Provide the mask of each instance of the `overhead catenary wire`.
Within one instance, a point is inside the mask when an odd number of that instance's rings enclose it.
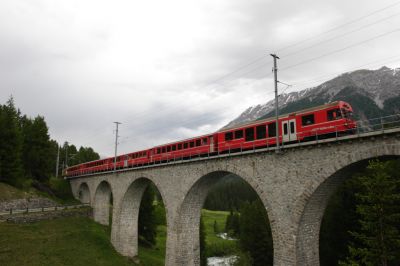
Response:
[[[362,16],[350,21],[343,24],[341,24],[330,29],[326,31],[320,33],[313,36],[294,43],[290,45],[288,45],[278,50],[278,52],[281,52],[290,48],[294,47],[311,40],[315,39],[328,33],[330,33],[334,31],[349,25],[353,24],[366,18],[370,17],[383,11],[387,10],[396,6],[400,4],[400,1],[396,1],[396,2],[374,11]]]
[[[340,25],[306,40],[303,40],[295,44],[290,45],[276,51],[282,51],[301,43],[311,40],[343,27],[347,25],[352,24],[365,18],[366,18],[400,4],[400,1],[397,2],[363,16],[344,24]],[[212,81],[200,87],[200,89],[208,87],[224,80],[226,80],[226,78],[239,73],[251,66],[261,62],[261,60],[266,58],[265,54],[265,56],[259,57],[224,75],[219,78]],[[349,46],[320,56],[309,59],[287,67],[280,70],[289,69],[305,63],[310,62],[329,55],[335,53],[342,51],[363,43],[380,37],[381,36],[375,36],[374,38],[366,40],[360,43]],[[242,77],[261,69],[270,63],[257,66],[249,71],[241,74]],[[152,115],[147,111],[139,113],[135,113],[135,117],[144,116],[141,114],[147,114]],[[97,136],[103,133],[98,132],[91,136]],[[370,25],[374,25],[371,23],[361,28],[365,28]],[[382,20],[386,20],[396,15],[394,15]],[[173,108],[176,110],[180,110],[183,108]],[[339,39],[342,35],[334,37]],[[197,104],[193,104],[192,106],[200,105],[201,103]],[[270,76],[268,75],[263,78]],[[285,91],[288,89],[286,87]],[[374,22],[378,23],[379,21]],[[332,38],[328,40],[332,40]]]
[[[296,46],[300,44],[317,38],[326,34],[334,31],[369,17],[394,7],[400,4],[400,0],[396,2],[362,16],[355,19],[351,21],[332,28],[328,30],[303,40],[287,46],[277,50],[279,52],[286,50],[291,47]],[[237,73],[246,68],[259,62],[268,56],[264,55],[251,60],[249,62],[222,76],[200,87],[200,89],[213,85],[223,80],[232,75]],[[351,33],[362,29],[383,21],[391,18],[398,15],[398,14],[393,15],[366,25],[356,30],[349,32]],[[258,70],[264,67],[270,63],[266,63],[268,64],[263,64],[254,68],[242,74],[243,77]],[[314,45],[307,47],[283,56],[290,56],[315,46],[316,45]],[[98,131],[102,128],[99,128],[96,133],[86,139],[93,139],[93,137],[102,134]],[[148,113],[148,111],[136,113],[134,117],[138,117]],[[328,40],[329,41],[343,36],[350,33],[345,33],[345,34],[337,36]],[[320,43],[328,42],[324,41]],[[179,108],[175,109],[179,111]]]
[[[321,41],[309,46],[305,47],[293,52],[287,53],[280,56],[288,58],[286,57],[292,56],[296,54],[298,54],[306,50],[313,48],[322,44],[325,43],[335,40],[362,30],[377,24],[388,20],[400,15],[400,12],[384,18],[360,27],[356,29],[350,31],[343,34],[338,35],[334,37]]]
[[[302,61],[298,63],[281,68],[281,71],[293,68],[303,64],[308,63],[327,56],[355,47],[360,45],[386,36],[400,31],[400,28],[394,30],[381,34],[380,34],[371,38],[364,40],[360,42],[355,43],[333,51],[317,56],[307,60]]]

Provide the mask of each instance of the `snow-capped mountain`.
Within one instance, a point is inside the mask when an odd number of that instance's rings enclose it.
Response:
[[[343,100],[348,102],[353,106],[356,116],[370,118],[377,116],[391,114],[400,111],[400,68],[392,69],[385,67],[375,70],[361,70],[345,73],[318,86],[300,91],[280,95],[278,101],[281,114],[298,110],[338,100]],[[238,117],[225,126],[228,127],[258,119],[274,115],[274,99],[269,102],[248,108]]]

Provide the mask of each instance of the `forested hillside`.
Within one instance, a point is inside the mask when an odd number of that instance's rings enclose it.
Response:
[[[69,145],[66,143],[62,146],[56,141],[51,139],[48,132],[48,127],[44,117],[38,116],[32,118],[25,115],[16,107],[12,96],[6,103],[0,106],[0,182],[5,182],[14,186],[22,188],[27,188],[34,185],[36,188],[46,190],[50,183],[50,178],[56,176],[56,166],[58,150],[60,155],[59,176],[61,176],[62,166],[67,164],[67,160],[69,165],[99,159],[99,155],[91,147],[81,147],[78,149],[73,145]]]

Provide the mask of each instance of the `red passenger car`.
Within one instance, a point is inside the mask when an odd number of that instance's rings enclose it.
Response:
[[[118,156],[116,162],[116,169],[129,168],[158,163],[163,163],[171,161],[188,159],[196,157],[207,156],[213,156],[223,153],[232,153],[240,151],[276,146],[276,122],[274,118],[269,118],[225,129],[212,134],[205,135],[171,143],[157,146],[150,149],[135,152]],[[331,103],[279,116],[278,120],[279,142],[283,144],[333,137],[345,134],[353,134],[356,129],[356,123],[352,117],[353,109],[348,103],[341,101]],[[110,171],[114,169],[114,157],[90,162],[70,167],[65,171],[64,175],[69,176],[75,176],[88,174],[105,171]]]
[[[332,103],[287,114],[280,116],[278,120],[279,136],[279,143],[285,143],[298,142],[322,138],[332,137],[338,135],[353,133],[356,127],[356,124],[352,117],[352,108],[349,104],[342,101],[338,101]],[[245,125],[241,125],[218,132],[218,148],[220,153],[241,150],[247,150],[257,148],[267,147],[276,145],[276,118],[269,118],[262,120],[254,121]]]

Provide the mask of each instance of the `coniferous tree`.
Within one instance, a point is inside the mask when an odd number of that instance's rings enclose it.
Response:
[[[354,178],[347,179],[331,197],[324,213],[320,231],[320,250],[319,248],[320,262],[321,266],[337,266],[339,260],[344,260],[348,255],[348,244],[351,239],[350,231],[355,231],[358,227],[358,216],[356,212],[356,205],[355,194],[359,192],[359,185]],[[340,222],[338,222],[338,217],[340,217]]]
[[[20,116],[19,111],[15,108],[14,101],[12,97],[5,103],[7,104],[0,107],[0,166],[1,164],[0,173],[0,181],[4,181],[14,185],[18,185],[23,177],[22,170],[21,160],[22,144],[22,139],[19,121]]]
[[[200,242],[200,262],[201,266],[205,266],[207,265],[206,248],[206,236],[204,222],[202,217],[201,215],[200,222],[200,226],[199,230],[200,230],[199,234]]]
[[[21,118],[21,122],[23,135],[23,157],[24,171],[26,176],[41,182],[46,182],[52,174],[54,168],[52,164],[53,160],[51,159],[54,155],[52,153],[50,139],[47,125],[43,117],[39,116],[32,120],[27,118],[25,116]]]
[[[225,230],[230,236],[239,236],[240,232],[240,218],[239,213],[235,212],[234,213],[231,209],[229,216],[228,214],[226,221]]]
[[[400,261],[400,233],[399,229],[400,219],[400,176],[399,172],[400,168],[398,162],[387,162],[371,161],[365,174],[358,176],[357,180],[360,184],[361,191],[356,194],[357,204],[357,212],[360,216],[359,222],[361,226],[359,230],[352,232],[355,241],[349,246],[350,256],[340,265],[399,265]]]
[[[153,204],[154,200],[154,192],[153,187],[149,185],[144,191],[140,206],[139,213],[139,226],[138,224],[139,241],[143,244],[150,246],[154,245],[156,242],[156,224],[155,209]]]
[[[244,252],[248,252],[252,259],[254,266],[261,266],[272,265],[273,261],[273,256],[272,237],[271,230],[269,226],[269,223],[265,209],[262,203],[258,200],[251,203],[244,204],[241,210],[240,221],[240,242]]]

